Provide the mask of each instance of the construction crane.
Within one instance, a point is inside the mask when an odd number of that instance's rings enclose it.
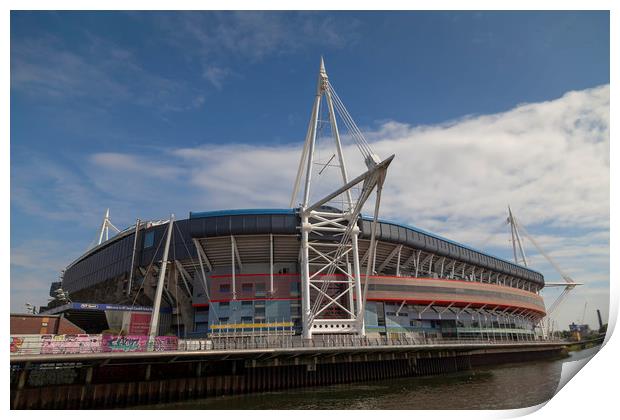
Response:
[[[520,232],[523,232],[536,249],[554,268],[561,276],[564,282],[545,282],[545,287],[565,287],[560,294],[551,304],[547,309],[546,320],[541,321],[547,325],[547,330],[549,330],[551,316],[566,298],[569,292],[577,286],[584,284],[575,282],[542,248],[533,237],[529,233],[522,224],[520,224],[517,220],[508,205],[508,216],[507,223],[511,224],[511,229],[513,248],[515,263],[520,264],[517,253],[518,248],[522,264],[527,265],[526,258],[521,239]]]

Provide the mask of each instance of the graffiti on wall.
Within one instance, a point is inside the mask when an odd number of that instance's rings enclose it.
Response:
[[[146,351],[147,336],[120,336],[104,335],[102,339],[103,352],[123,352]]]
[[[149,351],[148,345],[149,337],[145,335],[131,335],[127,336],[78,334],[74,335],[49,335],[27,335],[10,337],[10,352],[14,354],[76,354],[110,352],[132,352]],[[178,338],[174,336],[161,336],[154,339],[151,351],[173,351],[178,349]]]
[[[77,334],[72,335],[68,334],[64,335],[41,335],[41,354],[67,354],[90,353],[95,353],[100,352],[101,346],[101,338],[99,335]]]
[[[11,353],[15,353],[20,352],[21,349],[24,342],[24,338],[20,337],[11,337],[10,340],[10,351]]]
[[[12,335],[10,338],[10,352],[20,354],[40,354],[41,348],[41,336],[37,334],[28,334],[26,335]]]
[[[119,336],[109,335],[104,335],[102,339],[102,351],[107,352],[123,352],[148,351],[148,336],[140,335]],[[166,351],[177,350],[178,344],[178,338],[176,337],[160,336],[162,337],[155,337],[153,345],[153,351]]]
[[[173,351],[178,349],[178,337],[174,336],[163,336],[159,337],[156,337],[154,345],[154,351]]]

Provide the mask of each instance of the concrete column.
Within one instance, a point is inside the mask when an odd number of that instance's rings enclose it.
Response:
[[[89,366],[86,371],[85,382],[85,384],[90,385],[92,382],[93,374],[93,370],[94,370],[92,366]]]
[[[18,384],[17,388],[18,390],[22,390],[24,388],[27,381],[29,372],[30,364],[28,361],[24,366],[22,370],[20,372],[18,380]]]

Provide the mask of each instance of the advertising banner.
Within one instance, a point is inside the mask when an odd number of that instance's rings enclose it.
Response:
[[[131,313],[130,316],[129,328],[128,331],[130,335],[148,335],[150,325],[151,317],[150,313]]]

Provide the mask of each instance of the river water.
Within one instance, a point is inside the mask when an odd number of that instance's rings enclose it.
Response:
[[[504,409],[523,408],[539,404],[552,398],[559,382],[563,363],[590,356],[598,351],[598,347],[571,353],[569,357],[560,360],[540,361],[480,368],[471,371],[424,378],[405,378],[371,382],[338,385],[322,387],[233,396],[224,396],[183,402],[136,407],[146,409],[430,409]]]

